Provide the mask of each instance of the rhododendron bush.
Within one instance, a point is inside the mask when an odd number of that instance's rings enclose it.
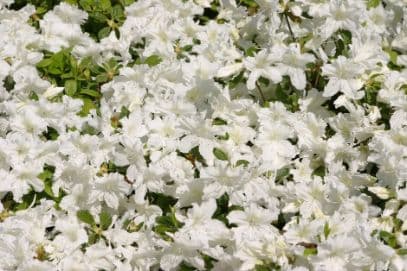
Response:
[[[407,271],[407,0],[30,0],[0,0],[0,270],[127,271],[215,270],[219,271],[314,270],[382,270]]]

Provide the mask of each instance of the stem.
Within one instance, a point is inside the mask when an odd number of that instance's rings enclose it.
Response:
[[[256,80],[256,84],[255,82],[257,88],[258,88],[262,101],[262,104],[264,104],[266,100],[263,92],[258,82]]]
[[[318,82],[319,84],[320,73],[318,72],[314,83],[314,87],[317,88]]]
[[[296,42],[296,38],[292,30],[289,20],[287,13],[284,13],[284,15],[289,31],[291,36],[294,42],[295,40]]]

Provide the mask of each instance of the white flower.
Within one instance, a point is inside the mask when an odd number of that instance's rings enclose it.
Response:
[[[89,198],[90,202],[100,201],[104,201],[110,208],[117,209],[119,205],[119,201],[124,198],[127,193],[128,193],[130,189],[130,185],[125,180],[123,176],[118,173],[111,173],[96,179],[92,190],[90,193]]]
[[[362,73],[362,68],[358,64],[347,58],[343,56],[339,56],[332,64],[325,64],[322,68],[322,74],[328,76],[329,80],[328,84],[326,85],[323,93],[324,97],[330,97],[334,95],[338,92],[342,92],[348,97],[352,99],[359,99],[363,97],[363,92],[358,91],[363,85],[363,81],[357,77]]]
[[[311,54],[301,54],[299,44],[291,44],[284,53],[281,62],[283,62],[277,66],[280,68],[282,73],[288,75],[294,87],[300,90],[304,89],[306,85],[306,80],[305,69],[307,64],[313,62],[316,58]]]
[[[251,90],[255,89],[255,85],[257,80],[262,76],[276,83],[281,82],[282,78],[281,74],[278,68],[273,66],[278,60],[276,57],[266,50],[262,50],[253,57],[247,57],[244,61],[244,67],[250,72],[247,81],[247,89]]]

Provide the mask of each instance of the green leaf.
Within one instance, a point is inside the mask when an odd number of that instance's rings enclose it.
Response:
[[[227,123],[226,121],[220,118],[216,118],[212,121],[212,125],[226,125]]]
[[[241,4],[242,3],[248,6],[249,7],[257,7],[258,5],[255,0],[241,0]]]
[[[152,55],[145,59],[144,64],[148,64],[150,67],[158,65],[162,60],[160,57],[161,56],[156,55]]]
[[[276,182],[281,182],[286,177],[290,174],[290,169],[288,167],[284,167],[278,170],[277,171],[276,178]]]
[[[90,0],[80,0],[79,3],[79,4],[84,10],[89,11],[92,9],[92,2],[94,1]]]
[[[218,148],[214,148],[213,151],[213,153],[217,159],[225,161],[229,160],[228,159],[228,158],[227,154],[220,149]]]
[[[123,6],[128,6],[134,3],[136,1],[134,0],[122,0],[119,2],[121,2]]]
[[[329,235],[330,231],[330,228],[328,223],[326,222],[324,226],[324,233],[325,239],[327,239]]]
[[[92,12],[90,16],[93,21],[98,24],[105,24],[106,21],[110,19],[109,18],[101,12]]]
[[[251,46],[253,47],[249,47],[246,51],[245,53],[247,56],[254,57],[254,55],[260,50],[255,46]]]
[[[61,77],[63,79],[73,78],[74,76],[74,75],[70,70],[70,72],[62,74]]]
[[[54,198],[54,194],[52,190],[52,180],[48,180],[50,179],[44,181],[44,191],[49,197]]]
[[[404,249],[398,249],[397,252],[398,255],[407,255],[407,248],[402,248]]]
[[[125,16],[123,10],[123,9],[120,5],[116,4],[117,5],[113,6],[112,11],[112,17],[117,20],[119,21],[123,20]]]
[[[165,214],[166,214],[172,211],[172,206],[176,204],[177,200],[174,198],[170,196],[164,194],[158,193],[149,192],[147,195],[148,198],[151,204],[154,204],[159,206],[163,212]]]
[[[226,133],[223,135],[216,135],[215,137],[220,140],[228,140],[229,139],[229,135],[230,134]]]
[[[381,0],[368,0],[367,5],[368,9],[377,7],[381,4]]]
[[[73,97],[77,90],[77,82],[74,80],[67,80],[65,83],[65,91],[66,95]]]
[[[101,97],[101,93],[95,90],[89,89],[83,89],[78,93],[82,94],[97,98]]]
[[[102,10],[106,11],[110,11],[111,9],[111,1],[109,0],[96,0],[95,3],[96,1],[95,5],[96,5],[102,9]]]
[[[179,271],[196,271],[197,269],[187,263],[183,261],[183,263],[182,261],[178,268]]]
[[[99,30],[98,34],[98,38],[101,39],[105,38],[105,37],[109,36],[111,29],[110,27],[106,27],[102,28],[101,30]]]
[[[52,172],[48,170],[44,170],[43,172],[38,175],[38,178],[44,181],[48,179],[51,179],[53,176],[53,172]]]
[[[256,264],[254,268],[254,271],[280,271],[281,269],[281,268],[278,264],[274,263],[264,263],[262,264]]]
[[[317,252],[317,248],[305,248],[304,251],[304,256],[315,255],[316,255],[318,251]]]
[[[395,65],[397,65],[397,63],[398,53],[396,51],[390,50],[385,51],[387,52],[390,58],[390,62]]]
[[[49,59],[44,59],[37,63],[36,66],[38,68],[44,68],[48,66],[53,63],[52,59],[48,58]]]
[[[168,214],[164,216],[157,217],[156,220],[156,225],[153,230],[158,234],[164,238],[168,240],[168,236],[165,234],[168,232],[173,233],[183,226],[183,223],[179,222],[176,218],[175,216],[175,212],[173,208],[171,208],[171,213]]]
[[[326,169],[324,165],[323,165],[321,166],[320,166],[313,171],[312,174],[312,175],[321,176],[319,177],[324,177],[326,173]]]
[[[241,165],[243,165],[243,167],[247,167],[249,164],[250,163],[246,160],[238,160],[236,164],[236,168],[237,167]]]
[[[91,225],[95,225],[95,221],[91,213],[87,210],[81,210],[77,211],[77,218],[81,221],[87,224]]]
[[[99,216],[100,221],[100,225],[103,230],[107,230],[109,226],[110,226],[112,222],[112,218],[108,212],[104,211],[102,211]]]
[[[92,232],[89,236],[88,238],[88,242],[90,245],[95,244],[99,239],[100,237],[101,236],[96,233]]]
[[[87,98],[82,98],[83,103],[82,109],[79,114],[81,116],[87,116],[91,110],[96,108],[96,106],[92,100]]]
[[[390,247],[395,248],[397,247],[397,240],[394,234],[393,234],[389,232],[381,230],[379,234],[380,239],[385,242],[385,244],[389,245]]]
[[[12,76],[9,75],[5,77],[3,81],[3,85],[6,90],[9,91],[13,89],[15,85],[15,82]]]

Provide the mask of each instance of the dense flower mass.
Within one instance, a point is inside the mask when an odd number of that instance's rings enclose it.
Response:
[[[407,0],[38,0],[0,0],[0,270],[123,271],[174,270],[255,271],[275,270],[312,271],[341,270],[407,271]]]

